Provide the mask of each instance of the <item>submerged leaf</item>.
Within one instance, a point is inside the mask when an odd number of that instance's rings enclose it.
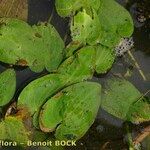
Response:
[[[62,40],[59,36],[55,29],[49,24],[48,25],[42,24],[35,26],[31,27],[26,23],[20,20],[14,19],[5,18],[1,18],[0,21],[0,61],[11,64],[16,65],[25,66],[29,66],[33,71],[38,72],[42,71],[45,67],[48,71],[51,71],[56,70],[62,59],[62,51],[64,47],[64,44]],[[57,51],[57,56],[55,55],[56,53]]]
[[[103,92],[102,99],[102,108],[112,115],[124,120],[130,121],[134,123],[137,123],[146,121],[150,120],[150,114],[149,116],[150,108],[150,103],[143,98],[141,93],[135,87],[135,86],[130,83],[130,82],[123,79],[114,78],[107,81],[105,89]]]
[[[108,112],[109,113],[121,119],[125,120],[127,119],[126,116],[128,112],[131,105],[140,98],[141,94],[131,83],[123,79],[114,78],[107,81],[105,89],[103,92],[102,99],[102,108]]]
[[[55,96],[48,100],[42,108],[40,115],[40,125],[41,129],[45,132],[49,132],[54,130],[56,127],[56,130],[55,135],[57,139],[61,139],[65,140],[72,139],[78,139],[82,137],[87,131],[93,123],[95,119],[98,109],[100,105],[101,98],[100,95],[101,91],[101,87],[99,84],[92,82],[82,82],[70,86],[64,89],[60,92],[55,95]]]
[[[10,101],[13,97],[16,89],[16,75],[14,70],[13,69],[9,69],[5,71],[0,74],[0,106],[3,106],[10,102]]]

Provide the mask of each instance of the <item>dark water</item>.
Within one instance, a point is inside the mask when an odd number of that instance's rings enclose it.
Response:
[[[148,20],[141,23],[136,20],[138,16],[136,10],[139,5],[143,6],[143,2],[145,2],[147,8],[147,1],[143,1],[141,5],[139,0],[133,0],[129,1],[125,0],[117,0],[130,11],[135,23],[135,30],[133,35],[135,46],[132,52],[134,56],[145,75],[148,81],[144,81],[136,68],[132,67],[133,65],[128,59],[130,60],[129,56],[125,53],[125,57],[119,58],[112,69],[107,75],[103,76],[94,76],[93,80],[98,82],[102,82],[105,78],[110,76],[114,73],[121,73],[123,76],[131,67],[132,69],[133,75],[128,78],[140,91],[144,93],[150,89],[150,37],[149,24]],[[106,144],[106,149],[111,150],[117,150],[128,149],[125,141],[125,132],[123,126],[123,121],[120,120],[108,114],[104,110],[99,110],[99,112],[95,121],[95,122],[85,136],[78,142],[78,146],[75,148],[70,148],[68,149],[99,150]],[[63,39],[69,34],[69,28],[68,24],[69,22],[68,18],[64,19],[58,16],[55,10],[54,0],[29,0],[29,15],[28,20],[29,24],[36,24],[40,21],[48,21],[51,17],[50,21],[55,27],[60,34]],[[31,72],[28,68],[20,69],[22,68],[16,68],[17,78],[17,89],[16,96],[18,95],[23,87],[32,80],[45,73],[44,72],[39,74]],[[9,67],[8,65],[0,64],[0,71],[2,71]],[[68,36],[67,44],[71,38]],[[142,125],[134,128],[142,128]],[[143,11],[146,11],[144,6]],[[143,149],[147,149],[143,147]]]

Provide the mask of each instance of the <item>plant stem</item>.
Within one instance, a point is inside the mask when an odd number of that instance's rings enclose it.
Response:
[[[146,81],[147,80],[144,74],[136,60],[131,52],[132,51],[128,51],[128,53],[131,58],[134,62],[136,67],[144,81]]]
[[[127,136],[128,142],[129,150],[134,150],[134,146],[132,138],[132,135],[130,131],[130,127],[129,124],[126,124],[125,128],[126,127]]]
[[[150,136],[150,125],[145,128],[144,129],[140,134],[138,134],[136,138],[135,137],[133,144],[134,142],[134,145],[141,143],[149,134]]]

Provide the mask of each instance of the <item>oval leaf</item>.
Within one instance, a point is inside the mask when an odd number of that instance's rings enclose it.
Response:
[[[24,66],[28,66],[30,67],[32,71],[39,72],[43,70],[45,67],[48,71],[52,71],[56,69],[62,60],[62,51],[64,47],[64,44],[62,40],[59,36],[55,29],[49,24],[45,25],[46,24],[39,24],[41,25],[31,27],[26,23],[20,20],[14,19],[5,18],[1,18],[0,21],[0,61],[11,64],[16,65]],[[56,55],[57,52],[57,57]]]
[[[82,137],[87,131],[93,123],[95,119],[98,109],[100,105],[101,97],[100,98],[101,91],[101,87],[99,84],[92,82],[82,82],[70,86],[64,89],[53,97],[47,101],[47,102],[42,108],[40,115],[40,125],[41,129],[45,132],[49,132],[54,130],[56,127],[56,130],[55,135],[57,139],[61,139],[65,140],[72,139],[78,139]]]
[[[134,27],[133,26],[133,22],[131,17],[128,11],[125,9],[114,0],[101,0],[101,6],[99,9],[99,10],[98,14],[102,29],[102,31],[101,35],[99,39],[100,43],[104,45],[109,47],[113,47],[119,44],[121,37],[129,37],[132,35]]]
[[[114,79],[111,79],[106,82],[105,89],[103,90],[102,99],[102,108],[112,115],[124,120],[127,120],[127,116],[130,106],[140,98],[142,94],[129,82],[123,79],[116,78],[112,78]]]

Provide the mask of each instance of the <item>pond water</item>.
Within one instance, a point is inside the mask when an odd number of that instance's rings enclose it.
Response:
[[[146,93],[150,88],[150,25],[148,19],[143,22],[138,22],[138,14],[137,10],[138,6],[142,6],[143,10],[142,15],[146,15],[148,10],[144,9],[150,7],[146,6],[149,4],[149,0],[141,2],[137,0],[118,0],[122,5],[128,9],[133,17],[135,24],[135,30],[133,36],[135,44],[134,48],[131,51],[134,57],[138,63],[144,74],[147,80],[144,81],[138,70],[135,66],[128,54],[126,54],[122,57],[117,59],[117,60],[113,67],[108,74],[99,76],[95,75],[92,80],[99,82],[103,82],[104,78],[108,78],[114,74],[118,74],[125,75],[127,71],[131,71],[132,75],[126,78],[131,81],[141,92]],[[95,150],[99,150],[103,148],[110,150],[120,150],[127,149],[127,146],[124,141],[125,139],[125,132],[123,126],[123,121],[116,118],[108,114],[104,110],[99,110],[99,112],[95,121],[95,122],[87,133],[78,143],[77,147],[71,149]],[[67,19],[60,18],[55,11],[54,0],[29,0],[29,11],[28,22],[31,24],[35,24],[41,21],[47,21],[51,17],[51,22],[55,27],[60,34],[63,39],[69,34],[69,25],[68,27],[69,20]],[[39,73],[39,74],[31,72],[28,68],[24,68],[24,69],[16,67],[17,77],[17,91],[14,99],[16,99],[18,95],[24,86],[32,80],[46,73],[46,72]],[[4,70],[10,66],[0,63],[0,72]],[[66,45],[70,40],[71,37],[67,36]],[[134,126],[138,129],[142,128],[142,124],[141,126]],[[150,94],[146,95],[150,97]],[[147,149],[143,147],[143,149]],[[145,2],[145,7],[144,5]]]

